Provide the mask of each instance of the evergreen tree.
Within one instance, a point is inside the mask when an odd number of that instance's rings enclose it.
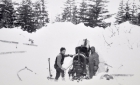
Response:
[[[39,28],[43,26],[47,23],[49,22],[48,13],[46,10],[45,4],[44,0],[41,0],[41,3],[40,1],[36,1],[33,6],[33,10],[35,15],[34,14],[35,18],[35,24],[40,26],[39,27]]]
[[[14,16],[14,25],[15,27],[19,27],[20,26],[19,19],[19,15],[18,8],[20,5],[20,3],[13,2],[11,3],[15,6],[14,11],[13,18]]]
[[[42,28],[40,27],[44,26],[45,22],[44,24],[44,20],[43,11],[42,2],[38,1],[36,1],[33,6],[33,10],[34,14],[33,12],[34,16],[34,22],[37,27],[38,28]]]
[[[42,26],[39,21],[40,21],[41,9],[41,5],[39,1],[36,1],[33,6],[33,10],[35,18],[34,16],[34,22],[37,27],[38,28],[42,27]]]
[[[63,21],[67,21],[72,22],[72,18],[73,14],[72,15],[75,4],[75,0],[67,0],[65,3],[65,7],[62,14],[62,19]]]
[[[0,19],[1,27],[10,28],[12,28],[14,25],[14,8],[12,3],[6,0],[3,0],[2,3],[4,4],[1,4],[1,9],[0,13],[1,11],[0,15],[1,15]]]
[[[43,13],[44,18],[43,16],[44,20],[44,22],[43,26],[47,23],[49,23],[49,19],[48,14],[49,16],[48,11],[45,10]]]
[[[137,9],[139,12],[137,15],[137,24],[140,25],[140,6],[139,3]]]
[[[78,20],[77,15],[78,17],[78,11],[77,6],[74,6],[72,14],[72,23],[74,24],[78,24]]]
[[[70,8],[68,7],[66,7],[63,12],[62,15],[62,20],[65,21],[71,21],[71,15]]]
[[[84,0],[83,0],[81,4],[80,2],[80,9],[78,13],[78,17],[79,23],[82,22],[84,23],[85,21],[85,19],[87,15],[88,10],[86,1]]]
[[[116,17],[116,22],[119,24],[125,21],[125,16],[124,18],[125,14],[125,12],[124,8],[125,10],[124,5],[124,1],[122,0],[119,6],[119,10]]]
[[[41,1],[42,5],[41,3],[42,8],[41,15],[43,22],[42,20],[43,24],[42,22],[43,26],[47,23],[49,22],[48,13],[46,10],[45,6],[45,2],[46,1],[42,0]]]
[[[0,6],[0,28],[4,27],[3,26],[3,19],[2,21],[3,17],[4,8],[5,4],[3,3],[1,3]]]
[[[140,13],[138,13],[138,25],[140,25]]]
[[[138,22],[137,17],[137,6],[133,0],[132,9],[130,12],[131,12],[131,21],[133,24],[137,24],[137,20]]]
[[[131,19],[131,15],[130,11],[132,10],[130,7],[129,2],[127,1],[125,9],[124,7],[125,12],[125,16],[124,14],[125,20],[125,21],[129,21]]]
[[[106,3],[108,3],[108,1],[106,0],[89,0],[92,2],[88,5],[89,7],[89,12],[88,16],[90,16],[86,19],[88,20],[88,25],[89,23],[90,27],[101,26],[102,22],[102,18],[104,15],[102,14],[108,13],[108,10],[106,8]]]
[[[56,22],[62,22],[62,18],[60,14],[56,16],[55,21]]]
[[[31,33],[32,32],[36,31],[37,28],[34,23],[34,18],[35,16],[31,6],[32,6],[32,4],[30,0],[23,0],[22,3],[22,5],[18,8],[19,16],[19,22],[22,30],[23,29],[25,31],[27,31]]]

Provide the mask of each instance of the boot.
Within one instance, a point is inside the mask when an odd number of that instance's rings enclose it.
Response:
[[[53,80],[56,82],[59,80],[57,79]]]
[[[63,76],[62,81],[65,81],[65,78]]]

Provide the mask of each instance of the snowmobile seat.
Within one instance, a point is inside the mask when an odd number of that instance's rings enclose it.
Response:
[[[80,53],[84,54],[86,57],[89,57],[89,49],[87,47],[81,46],[77,46],[79,47],[76,47],[75,51],[77,55],[79,49]]]

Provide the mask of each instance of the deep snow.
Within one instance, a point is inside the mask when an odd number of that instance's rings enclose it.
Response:
[[[1,59],[0,60],[0,68],[1,66],[0,75],[1,75],[0,80],[0,84],[3,85],[45,85],[52,84],[50,85],[56,84],[56,82],[48,81],[47,78],[49,72],[48,71],[48,58],[51,58],[51,71],[53,75],[54,78],[55,74],[55,70],[53,67],[56,55],[59,53],[59,49],[62,47],[66,47],[66,53],[71,54],[75,54],[75,48],[78,44],[80,40],[82,40],[86,38],[90,41],[90,46],[95,46],[96,48],[96,52],[99,54],[100,58],[100,62],[102,62],[104,62],[113,67],[114,68],[109,68],[109,74],[118,74],[116,73],[125,74],[134,74],[134,76],[132,77],[116,77],[112,80],[108,81],[104,79],[100,79],[101,75],[105,73],[106,72],[101,72],[105,70],[105,69],[101,67],[102,71],[101,69],[98,75],[91,80],[84,80],[83,82],[79,82],[79,84],[85,85],[83,84],[110,85],[131,85],[135,83],[135,85],[138,85],[140,82],[138,81],[140,69],[139,64],[140,66],[140,51],[140,37],[139,39],[140,34],[140,30],[138,26],[132,25],[128,22],[126,22],[120,25],[112,25],[112,26],[105,29],[97,27],[95,28],[86,27],[82,24],[76,25],[72,25],[74,24],[67,22],[63,22],[65,23],[51,23],[46,27],[44,27],[36,32],[31,34],[21,30],[20,28],[8,29],[4,28],[0,30],[0,40],[3,40],[19,42],[19,44],[13,44],[0,42],[0,53],[4,52],[19,51],[27,51],[24,53],[0,54]],[[68,75],[66,71],[66,78],[67,82],[61,82],[61,77],[59,83],[60,84],[78,84],[75,82],[70,82],[68,79]],[[22,81],[19,80],[17,76],[17,72],[26,67],[33,71],[32,72],[28,70],[24,70],[19,73],[20,78],[21,76]],[[37,46],[31,46],[23,45],[23,43],[32,43],[28,40],[30,39],[34,40],[34,44],[39,45]],[[65,62],[64,67],[67,67],[70,63],[72,59],[73,58],[66,58],[64,64]],[[104,65],[105,64],[101,63],[100,66],[103,67]],[[107,43],[111,45],[109,47]]]

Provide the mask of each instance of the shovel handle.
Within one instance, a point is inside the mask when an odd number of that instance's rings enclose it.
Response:
[[[48,58],[48,61],[50,61],[50,58]]]

